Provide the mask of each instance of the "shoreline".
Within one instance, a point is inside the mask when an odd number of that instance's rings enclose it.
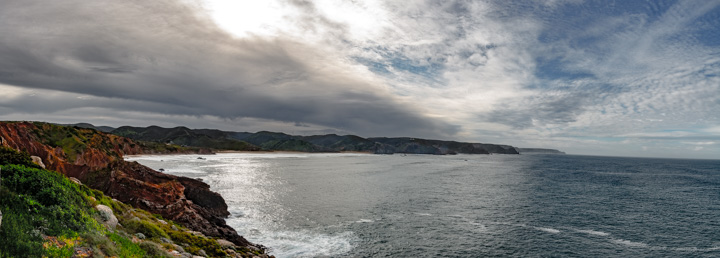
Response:
[[[325,152],[313,152],[291,151],[246,151],[224,150],[219,150],[211,153],[157,153],[137,154],[123,155],[123,158],[129,157],[150,156],[159,156],[182,155],[204,155],[227,154],[237,153],[240,154],[280,154],[284,153],[293,154],[340,154],[344,153],[359,154],[375,154],[371,152],[353,151]]]

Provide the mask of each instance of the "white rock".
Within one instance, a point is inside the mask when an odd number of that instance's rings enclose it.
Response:
[[[227,248],[235,246],[233,243],[227,240],[223,239],[219,239],[218,238],[217,243],[224,248]]]
[[[70,177],[69,180],[79,185],[82,185],[81,181],[79,179],[72,177]]]
[[[37,156],[31,156],[33,163],[37,164],[38,165],[44,169],[46,168],[46,167],[43,162],[41,158]]]
[[[118,223],[118,219],[117,218],[110,207],[101,204],[94,207],[100,212],[100,216],[102,220],[102,223],[110,229],[115,229]]]

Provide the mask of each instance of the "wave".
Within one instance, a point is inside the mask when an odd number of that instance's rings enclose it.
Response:
[[[590,234],[588,235],[605,236],[609,236],[610,234],[611,233],[601,232],[603,231],[588,230],[576,229],[574,230],[581,233]]]
[[[557,229],[544,227],[534,227],[535,229],[546,232],[554,234],[560,233],[561,231]]]
[[[254,241],[270,247],[269,253],[279,258],[284,257],[307,257],[330,256],[337,256],[351,251],[354,247],[354,242],[356,242],[356,238],[352,232],[344,232],[332,235],[322,234],[303,230],[305,231],[273,231],[262,233],[263,236]]]
[[[642,248],[646,248],[650,247],[648,244],[640,242],[636,242],[628,240],[620,239],[612,239],[611,242],[622,245],[631,247]]]

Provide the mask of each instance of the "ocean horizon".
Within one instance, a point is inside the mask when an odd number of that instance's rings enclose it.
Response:
[[[231,215],[226,221],[250,241],[260,243],[270,248],[270,253],[278,257],[422,257],[535,256],[574,257],[579,256],[632,257],[683,256],[710,257],[720,255],[720,236],[714,233],[720,228],[720,160],[708,160],[612,157],[570,155],[379,155],[352,153],[224,153],[211,155],[134,156],[127,159],[170,174],[202,179],[225,198]]]

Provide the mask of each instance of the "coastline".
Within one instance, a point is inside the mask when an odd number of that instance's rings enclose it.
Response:
[[[363,154],[376,154],[371,152],[353,151],[324,152],[314,152],[292,151],[246,151],[224,150],[217,150],[210,153],[155,153],[139,154],[135,154],[123,155],[123,158],[129,157],[152,156],[160,156],[183,155],[204,155],[227,154],[237,153],[240,154],[280,154],[284,153],[293,154],[325,154],[340,153]]]

